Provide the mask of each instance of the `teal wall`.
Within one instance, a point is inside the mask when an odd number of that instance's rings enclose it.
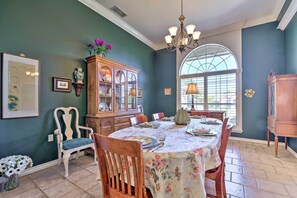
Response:
[[[176,111],[176,52],[168,52],[166,48],[162,50],[156,51],[155,58],[155,77],[154,81],[155,85],[155,96],[153,100],[155,101],[155,105],[154,110],[156,112],[164,112],[166,116],[171,116],[175,115]],[[164,93],[164,88],[171,88],[171,94],[170,96],[166,95],[165,97]]]
[[[242,30],[242,67],[243,71],[242,84],[242,90],[249,89],[255,89],[255,94],[253,98],[248,98],[243,95],[242,105],[243,117],[243,133],[240,134],[232,133],[232,136],[266,140],[267,118],[267,108],[268,90],[267,79],[270,72],[273,71],[277,74],[281,74],[285,72],[284,45],[284,32],[276,29],[278,22],[274,22],[248,28]]]
[[[2,0],[0,8],[0,50],[12,54],[17,54],[24,53],[28,57],[40,60],[40,116],[35,118],[28,118],[4,120],[0,120],[0,158],[8,155],[17,154],[25,154],[32,157],[35,165],[56,159],[57,155],[56,142],[47,143],[47,138],[48,134],[52,133],[55,128],[55,124],[53,118],[53,109],[60,106],[76,106],[79,110],[81,114],[81,123],[85,122],[83,117],[86,113],[86,88],[84,88],[80,97],[76,97],[73,89],[71,93],[52,92],[52,85],[51,81],[53,76],[68,78],[72,78],[72,73],[75,67],[82,66],[85,72],[86,64],[83,58],[88,56],[88,51],[86,46],[93,41],[95,37],[103,38],[109,43],[113,43],[113,48],[107,58],[132,66],[141,70],[139,74],[139,87],[143,87],[143,97],[140,101],[144,106],[146,113],[150,115],[152,112],[154,102],[149,98],[153,92],[154,88],[151,83],[154,76],[153,64],[154,58],[154,50],[150,48],[132,36],[76,0],[38,0],[28,0],[24,1],[14,0]]]
[[[295,15],[288,25],[286,29],[285,30],[285,51],[286,59],[285,57],[286,65],[286,73],[291,74],[297,74],[297,14],[295,14]],[[291,148],[293,148],[297,153],[297,138],[289,138],[288,143]],[[296,94],[297,94],[297,93],[293,93]]]

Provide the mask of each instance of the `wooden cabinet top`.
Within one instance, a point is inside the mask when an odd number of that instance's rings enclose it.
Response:
[[[137,73],[141,70],[134,68],[130,66],[125,65],[121,63],[108,59],[97,55],[94,55],[86,58],[88,64],[93,63],[97,63],[106,64],[114,67],[118,67],[122,69],[123,69]]]

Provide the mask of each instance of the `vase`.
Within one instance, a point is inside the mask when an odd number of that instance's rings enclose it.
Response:
[[[7,178],[8,177],[0,177],[0,192],[7,191],[11,190],[19,186],[19,176],[18,174],[15,174],[11,175],[11,176]]]

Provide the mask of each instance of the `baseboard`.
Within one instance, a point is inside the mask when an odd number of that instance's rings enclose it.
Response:
[[[267,144],[267,140],[261,140],[246,138],[235,137],[231,137],[228,139],[234,140],[246,142],[249,142],[263,144]],[[288,146],[287,149],[293,156],[297,158],[297,154],[292,148]],[[286,143],[281,142],[279,142],[279,146],[283,146],[284,148],[285,144]],[[274,142],[272,141],[269,142],[271,143],[269,144],[274,145]]]
[[[27,169],[22,173],[21,172],[20,176],[24,176],[30,174],[43,170],[47,168],[49,168],[58,164],[58,159],[55,159],[57,160],[53,160],[42,164],[37,165]],[[79,153],[79,157],[84,156],[84,152],[82,151],[80,152]],[[71,155],[70,158],[70,160],[76,158],[76,155]]]

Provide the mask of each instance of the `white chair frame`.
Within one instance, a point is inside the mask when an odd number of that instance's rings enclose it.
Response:
[[[62,161],[62,153],[63,155],[63,161],[65,169],[65,177],[68,177],[68,167],[70,155],[74,152],[77,152],[76,157],[76,159],[78,159],[78,155],[80,151],[84,149],[89,148],[95,149],[94,144],[94,143],[89,144],[74,148],[66,150],[63,149],[63,136],[61,126],[58,117],[58,111],[62,111],[64,113],[62,116],[63,120],[65,124],[65,132],[66,140],[68,140],[73,139],[72,134],[73,136],[73,131],[71,127],[72,114],[70,114],[70,111],[74,110],[76,115],[75,123],[75,127],[77,132],[77,138],[81,138],[81,134],[80,129],[86,130],[89,131],[89,138],[92,139],[93,129],[88,127],[80,126],[78,125],[79,113],[77,109],[78,108],[72,107],[65,108],[63,107],[59,107],[54,110],[54,116],[57,127],[57,129],[53,132],[55,133],[57,138],[58,152],[58,165],[60,165]],[[96,155],[95,158],[96,160]]]

